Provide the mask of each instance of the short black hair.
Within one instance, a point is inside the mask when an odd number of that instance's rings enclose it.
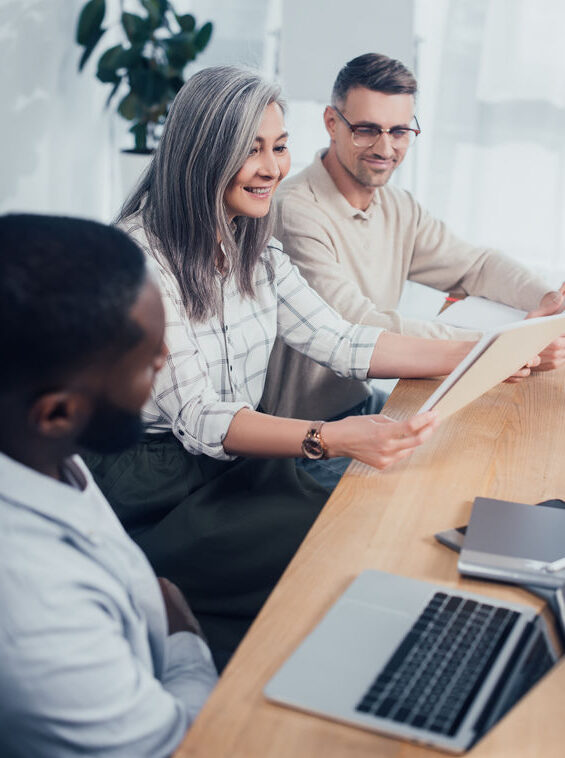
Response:
[[[88,220],[32,214],[11,214],[0,217],[0,351],[3,357],[0,375],[0,391],[10,391],[22,385],[45,390],[105,351],[130,347],[141,338],[141,330],[128,316],[145,280],[145,266],[143,254],[136,244],[118,229]]]
[[[362,87],[387,94],[410,94],[415,95],[417,91],[417,82],[410,70],[399,61],[377,53],[367,53],[351,60],[340,70],[334,84],[332,92],[332,105],[343,103],[349,91],[356,87]]]

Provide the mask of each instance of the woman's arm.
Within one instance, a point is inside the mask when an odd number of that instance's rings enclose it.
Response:
[[[377,468],[382,469],[405,457],[430,436],[437,423],[435,412],[428,412],[399,423],[382,415],[353,416],[337,421],[323,423],[321,434],[329,458],[342,456],[354,458]],[[276,417],[243,408],[234,417],[223,443],[225,451],[230,454],[263,457],[296,457],[302,454],[301,446],[310,425],[309,421]]]
[[[420,378],[442,376],[450,373],[466,356],[475,345],[475,341],[459,341],[411,337],[383,331],[378,338],[371,357],[368,378]],[[540,365],[540,356],[534,356],[527,364],[505,380],[510,383],[517,382],[531,375],[531,369]]]
[[[321,434],[329,458],[341,456],[354,458],[377,468],[382,469],[404,458],[429,437],[438,423],[436,414],[432,411],[401,422],[395,421],[383,415],[353,416],[337,421],[323,423]],[[369,377],[412,377],[439,376],[450,373],[474,346],[475,342],[424,339],[384,332],[379,335],[370,360]],[[293,457],[302,455],[301,446],[310,425],[310,421],[275,417],[244,408],[235,414],[223,442],[224,449],[228,454],[264,457]],[[517,380],[530,374],[529,365],[517,372],[511,379]]]
[[[477,342],[421,338],[401,335],[390,332],[382,332],[378,338],[371,357],[368,378],[417,378],[441,376],[448,374],[462,361]]]

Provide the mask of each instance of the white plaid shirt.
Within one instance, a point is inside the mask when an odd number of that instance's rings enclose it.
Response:
[[[222,278],[218,273],[218,285],[222,290],[223,314],[202,323],[191,321],[187,316],[176,280],[168,271],[157,265],[166,318],[165,340],[169,353],[165,365],[156,378],[151,397],[143,409],[143,420],[149,424],[148,431],[160,432],[171,430],[189,452],[229,460],[234,457],[225,453],[222,443],[235,414],[242,408],[256,409],[262,396],[269,357],[277,334],[290,345],[342,376],[365,380],[374,346],[382,328],[353,325],[343,319],[311,289],[275,239],[271,240],[256,265],[254,280],[255,298],[241,297],[232,277]],[[143,230],[139,226],[125,228],[147,252],[148,246]]]

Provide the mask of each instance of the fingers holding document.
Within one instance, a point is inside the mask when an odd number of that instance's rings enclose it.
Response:
[[[539,355],[534,357],[512,375],[505,380],[505,383],[517,383],[530,376],[533,369],[534,370],[540,370],[539,367],[541,363],[541,359]]]
[[[562,335],[552,342],[543,350],[539,354],[539,363],[534,367],[535,371],[546,371],[553,370],[565,365],[565,335]],[[542,298],[538,307],[527,314],[526,319],[559,314],[565,310],[565,281],[558,290],[547,292]]]
[[[429,438],[438,424],[436,411],[430,411],[411,418],[405,421],[396,421],[384,415],[353,416],[334,422],[327,422],[324,426],[324,438],[332,454],[350,457],[379,469],[384,469],[408,456],[420,445]]]
[[[539,354],[540,362],[535,368],[536,371],[547,371],[559,368],[565,364],[565,335],[562,335],[551,343]]]

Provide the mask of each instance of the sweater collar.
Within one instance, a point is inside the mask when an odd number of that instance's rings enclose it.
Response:
[[[369,219],[372,215],[374,207],[381,204],[380,188],[376,189],[371,202],[366,211],[355,208],[350,204],[338,189],[331,176],[323,164],[322,160],[328,149],[324,149],[317,152],[313,162],[308,168],[308,179],[313,193],[317,202],[324,205],[334,207],[339,214],[349,218],[356,218]]]

